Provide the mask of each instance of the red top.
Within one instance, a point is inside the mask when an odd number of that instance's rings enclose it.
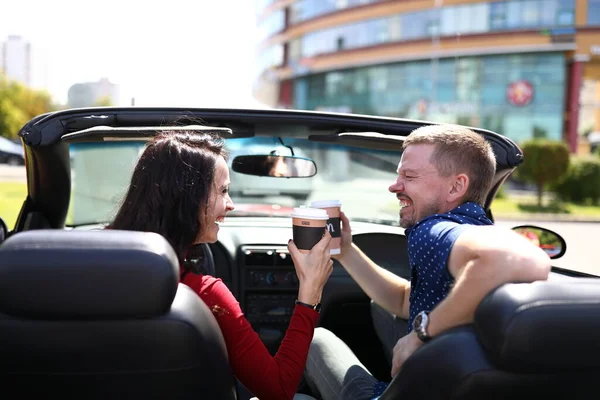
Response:
[[[221,279],[208,275],[200,275],[189,273],[181,281],[194,290],[212,311],[219,325],[225,340],[230,364],[236,377],[255,396],[261,400],[278,399],[292,399],[297,389],[302,376],[319,313],[307,307],[296,304],[288,329],[276,355],[271,355],[244,315],[237,300]]]

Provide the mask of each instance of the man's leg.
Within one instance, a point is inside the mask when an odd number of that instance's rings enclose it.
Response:
[[[407,334],[408,330],[408,321],[392,314],[378,305],[373,301],[371,301],[371,313],[372,319],[376,333],[383,346],[384,352],[390,368],[392,364],[393,349],[399,339]]]
[[[320,395],[323,400],[366,400],[372,398],[373,391],[378,382],[358,359],[346,344],[333,333],[323,328],[316,328],[310,348],[306,366],[306,379],[309,386],[316,395]]]

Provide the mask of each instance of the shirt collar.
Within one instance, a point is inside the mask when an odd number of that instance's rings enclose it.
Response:
[[[424,222],[437,217],[444,216],[448,216],[452,214],[456,215],[460,215],[472,218],[479,220],[488,224],[492,224],[492,221],[488,218],[486,213],[484,209],[478,204],[474,202],[470,201],[462,204],[451,210],[446,213],[433,214],[424,218],[419,221],[414,225],[410,227],[405,230],[405,235],[408,237],[414,230],[416,228]]]

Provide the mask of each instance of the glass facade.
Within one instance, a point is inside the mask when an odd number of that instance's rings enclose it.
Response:
[[[265,70],[268,69],[282,66],[284,59],[284,50],[283,45],[273,45],[263,50],[258,56],[254,65],[255,65],[258,75]]]
[[[558,27],[573,27],[575,19],[575,0],[511,0],[482,3],[475,3],[431,9],[383,17],[340,26],[308,34],[290,42],[290,60],[343,50],[371,46],[379,44],[448,36],[494,32],[513,30],[540,29]]]
[[[380,2],[385,0],[298,0],[290,6],[290,23],[294,24],[326,14],[340,10],[368,4]]]
[[[258,42],[262,41],[275,34],[281,31],[285,28],[285,11],[281,9],[271,13],[263,20],[257,25],[257,40]]]
[[[587,14],[588,22],[587,20],[588,25],[600,25],[600,0],[588,0],[588,10]]]
[[[456,123],[489,129],[512,138],[518,142],[535,136],[559,140],[562,136],[566,80],[566,62],[563,53],[536,53],[453,58],[398,63],[365,67],[312,75],[296,79],[294,83],[294,109],[340,111]]]

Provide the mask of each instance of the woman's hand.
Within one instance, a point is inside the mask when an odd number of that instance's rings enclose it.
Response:
[[[302,253],[291,239],[288,244],[288,248],[294,264],[299,281],[299,289],[298,300],[305,303],[311,304],[315,304],[320,302],[322,291],[324,286],[333,270],[333,262],[330,255],[330,243],[332,238],[330,232],[326,231],[323,237],[308,253]]]
[[[352,233],[349,220],[342,211],[340,213],[341,225],[341,249],[340,254],[334,255],[332,257],[339,260],[347,253],[352,244]]]

